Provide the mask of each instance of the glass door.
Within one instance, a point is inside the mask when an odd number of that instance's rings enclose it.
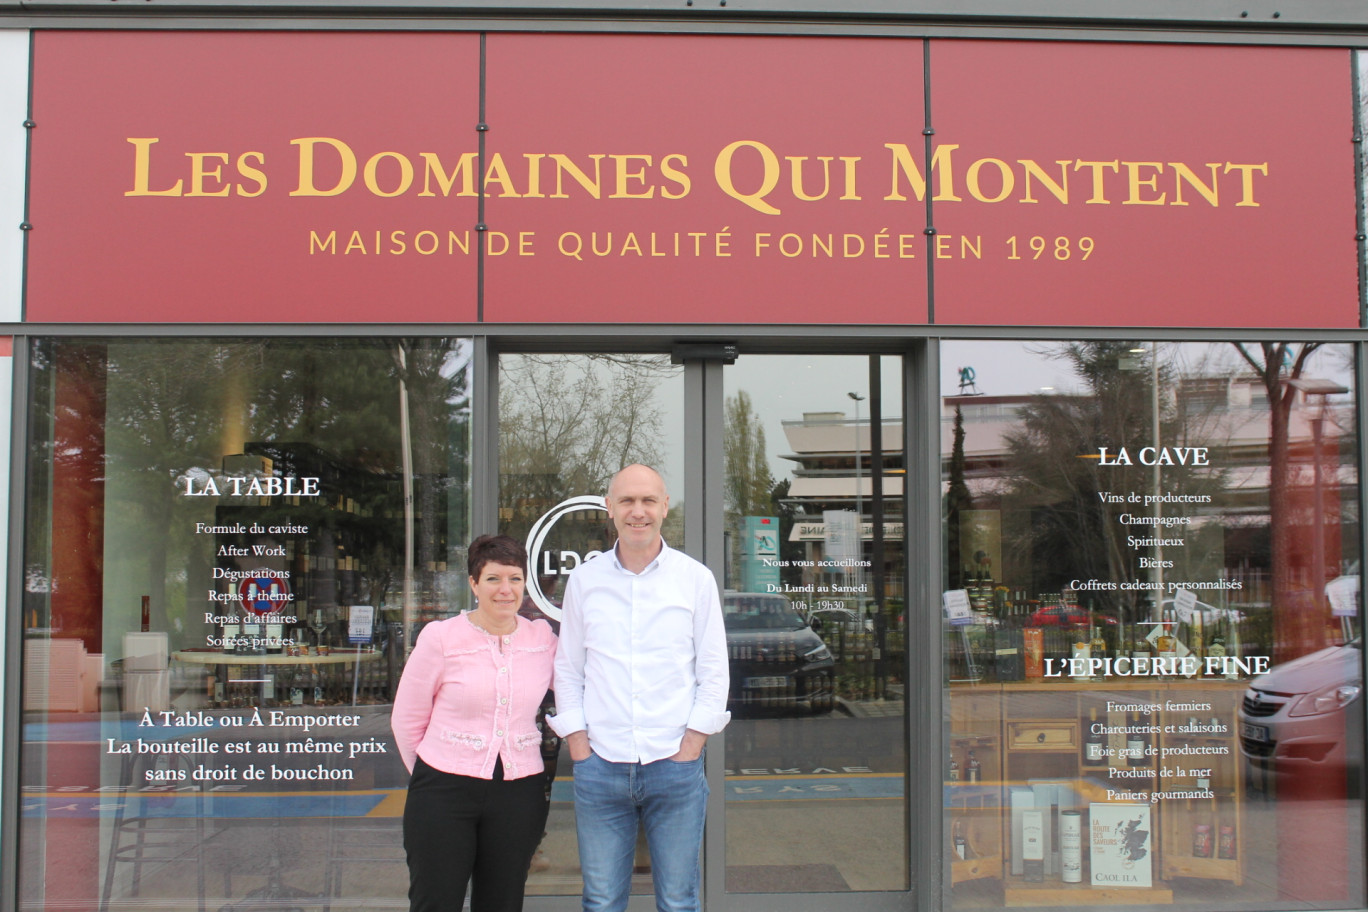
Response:
[[[908,890],[906,647],[907,590],[904,540],[901,358],[857,355],[745,355],[723,370],[724,614],[731,660],[731,722],[725,732],[725,890],[728,908],[749,908],[761,894],[822,894]],[[833,896],[818,900],[829,909]]]
[[[565,582],[579,564],[614,546],[614,532],[603,505],[608,481],[622,466],[639,462],[656,468],[665,479],[671,505],[662,533],[672,547],[685,549],[684,528],[692,507],[685,472],[685,365],[671,363],[670,356],[596,353],[554,354],[510,354],[499,357],[499,467],[498,530],[528,543],[530,565],[524,613],[546,618],[558,629]],[[573,810],[573,784],[570,758],[553,736],[543,741],[550,782],[551,808],[545,834],[533,861],[527,889],[531,909],[537,896],[578,896],[582,891]],[[643,841],[638,844],[632,891],[647,899],[652,891],[649,858]]]
[[[530,543],[529,607],[556,621],[567,575],[585,559],[612,546],[614,533],[601,503],[607,481],[622,465],[640,461],[660,469],[671,497],[665,539],[708,565],[720,581],[731,671],[730,726],[709,741],[708,772],[712,793],[704,850],[704,897],[709,909],[830,908],[835,894],[887,895],[891,906],[904,906],[910,886],[906,675],[907,581],[904,535],[902,359],[894,356],[745,355],[726,365],[707,346],[667,355],[503,353],[499,359],[499,529]],[[563,750],[552,760],[551,815],[528,886],[529,908],[537,909],[539,898],[580,894],[571,763]],[[652,908],[650,861],[642,843],[636,858],[631,909]]]

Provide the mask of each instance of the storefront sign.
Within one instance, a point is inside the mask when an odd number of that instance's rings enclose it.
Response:
[[[745,516],[744,521],[744,537],[741,564],[742,591],[747,592],[775,591],[766,586],[777,587],[781,582],[779,568],[779,545],[780,535],[778,518],[771,516]]]
[[[551,598],[542,579],[549,581],[558,576],[566,576],[584,560],[596,556],[601,552],[591,551],[585,554],[570,550],[557,550],[548,543],[548,539],[558,522],[569,515],[587,511],[599,511],[607,515],[605,498],[597,495],[580,495],[561,502],[538,519],[529,531],[526,546],[530,567],[526,588],[527,594],[545,614],[554,620],[560,620],[562,610]]]
[[[1229,325],[1234,307],[1244,327],[1357,325],[1351,94],[1344,52],[1330,50],[816,38],[502,34],[487,36],[483,67],[475,34],[40,33],[35,37],[31,217],[26,318],[45,321],[324,322],[921,323],[1176,326]],[[221,104],[204,103],[207,85],[231,85]]]

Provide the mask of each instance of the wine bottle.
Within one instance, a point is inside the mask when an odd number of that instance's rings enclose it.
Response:
[[[1064,883],[1082,883],[1082,840],[1083,836],[1081,812],[1076,810],[1065,810],[1060,812],[1061,878]]]
[[[1105,638],[1100,627],[1094,626],[1091,631],[1090,646],[1090,658],[1101,659],[1106,657],[1107,651],[1107,647]]]
[[[1155,639],[1159,659],[1170,660],[1177,658],[1176,618],[1172,617],[1166,610],[1161,634]]]
[[[1148,738],[1144,732],[1134,730],[1143,726],[1143,717],[1139,714],[1128,714],[1127,721],[1132,730],[1127,735],[1126,745],[1127,749],[1128,764],[1132,766],[1141,766],[1146,764],[1146,752],[1148,744]]]
[[[1089,710],[1089,719],[1084,738],[1083,766],[1098,767],[1104,765],[1106,761],[1105,750],[1105,737],[1100,731],[1097,722],[1097,709],[1094,707]]]

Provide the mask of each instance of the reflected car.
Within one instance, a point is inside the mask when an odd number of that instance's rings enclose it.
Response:
[[[1239,739],[1242,751],[1252,767],[1283,775],[1323,774],[1340,776],[1361,766],[1356,759],[1351,763],[1350,751],[1362,749],[1362,638],[1357,638],[1343,645],[1326,648],[1279,665],[1250,681],[1239,710]]]
[[[808,611],[807,620],[810,626],[819,633],[839,627],[851,632],[861,631],[870,632],[874,630],[873,620],[868,617],[863,617],[853,610],[845,608],[822,608]]]
[[[833,655],[827,645],[782,595],[726,591],[723,597],[723,613],[730,664],[731,689],[728,704],[733,711],[761,713],[826,713],[835,706]]]
[[[1035,610],[1030,616],[1027,626],[1044,627],[1052,626],[1067,627],[1087,627],[1090,622],[1090,613],[1086,608],[1074,605],[1048,605]],[[1091,616],[1091,623],[1103,626],[1117,626],[1117,621],[1114,617],[1094,612]]]

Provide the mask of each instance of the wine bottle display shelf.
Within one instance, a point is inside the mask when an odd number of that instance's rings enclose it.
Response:
[[[1006,906],[1164,905],[1181,902],[1184,879],[1243,884],[1243,780],[1235,731],[1243,681],[1176,681],[1110,684],[1080,681],[1016,682],[969,686],[952,689],[945,798],[947,852],[951,884],[997,881]],[[1107,807],[1113,817],[1131,805],[1142,820],[1135,885],[1106,884],[1104,867],[1094,882],[1092,807]],[[1076,810],[1081,820],[1081,854],[1061,859],[1060,811]],[[977,780],[967,781],[967,764],[972,762]],[[1096,864],[1111,864],[1103,853]]]

